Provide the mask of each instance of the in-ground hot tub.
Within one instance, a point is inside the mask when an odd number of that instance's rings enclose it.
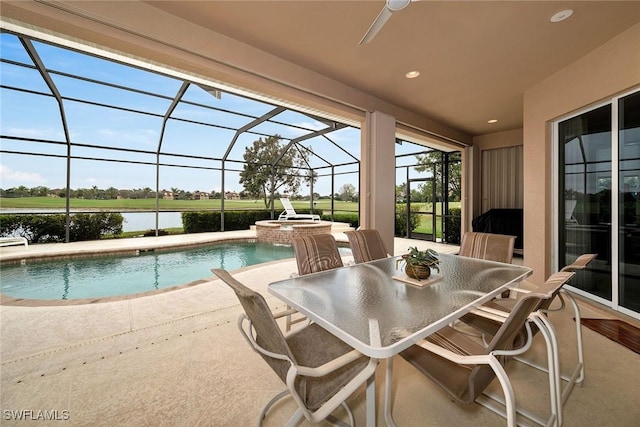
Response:
[[[300,236],[316,234],[327,234],[331,232],[332,223],[325,221],[287,221],[265,220],[255,222],[257,239],[260,242],[276,244],[291,244],[293,239]]]

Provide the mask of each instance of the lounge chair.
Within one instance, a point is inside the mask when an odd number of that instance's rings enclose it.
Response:
[[[27,247],[28,249],[28,241],[26,238],[22,237],[0,237],[0,247],[16,245],[24,245],[26,249]]]
[[[226,270],[212,268],[212,272],[233,289],[245,311],[238,319],[238,326],[242,335],[249,344],[265,361],[286,385],[286,389],[270,400],[261,412],[257,425],[260,426],[268,411],[276,402],[287,396],[292,396],[298,408],[286,425],[291,426],[298,425],[303,417],[314,424],[326,419],[332,419],[331,413],[341,405],[348,414],[351,426],[356,424],[352,413],[345,401],[364,384],[375,388],[374,376],[378,360],[363,355],[315,323],[310,324],[285,335],[278,326],[276,319],[288,313],[272,314],[263,296],[247,287],[232,277]]]
[[[293,207],[289,199],[287,198],[279,198],[285,210],[279,215],[278,220],[281,221],[292,220],[309,219],[315,221],[320,221],[320,216],[316,214],[298,214]]]

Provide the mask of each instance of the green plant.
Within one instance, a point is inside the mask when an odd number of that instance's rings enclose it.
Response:
[[[395,236],[407,236],[407,206],[405,202],[400,204],[396,204],[395,223]],[[411,211],[409,216],[410,230],[414,230],[420,226],[420,216],[418,212],[420,208],[420,206],[414,203],[411,207]]]
[[[415,265],[420,266],[429,267],[439,272],[439,264],[438,253],[432,249],[427,249],[423,251],[420,250],[416,247],[409,247],[409,253],[403,256],[405,262],[410,265]]]
[[[445,217],[445,242],[453,244],[460,244],[461,217],[461,208],[449,208],[449,215]]]

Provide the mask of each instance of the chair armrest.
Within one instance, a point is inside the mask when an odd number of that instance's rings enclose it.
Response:
[[[298,375],[314,377],[322,377],[351,363],[364,356],[356,350],[353,350],[320,366],[313,368],[299,365],[291,367],[296,370]]]
[[[456,363],[465,365],[470,364],[488,364],[490,355],[486,354],[478,355],[461,355],[437,345],[425,339],[418,341],[415,345],[420,347],[439,356]]]
[[[483,317],[501,323],[508,317],[510,313],[506,311],[501,310],[490,307],[480,306],[475,309],[470,312],[470,313],[480,317]]]

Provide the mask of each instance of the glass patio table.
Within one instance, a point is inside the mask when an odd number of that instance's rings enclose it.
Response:
[[[529,267],[494,262],[447,254],[439,254],[440,272],[431,278],[433,283],[423,286],[407,283],[400,257],[388,258],[274,282],[267,287],[271,293],[362,353],[373,358],[388,359],[445,326],[529,276],[533,272]],[[367,386],[367,425],[375,425],[375,387]],[[388,424],[393,424],[390,414],[390,383],[392,373],[388,364],[385,392],[385,404]]]

